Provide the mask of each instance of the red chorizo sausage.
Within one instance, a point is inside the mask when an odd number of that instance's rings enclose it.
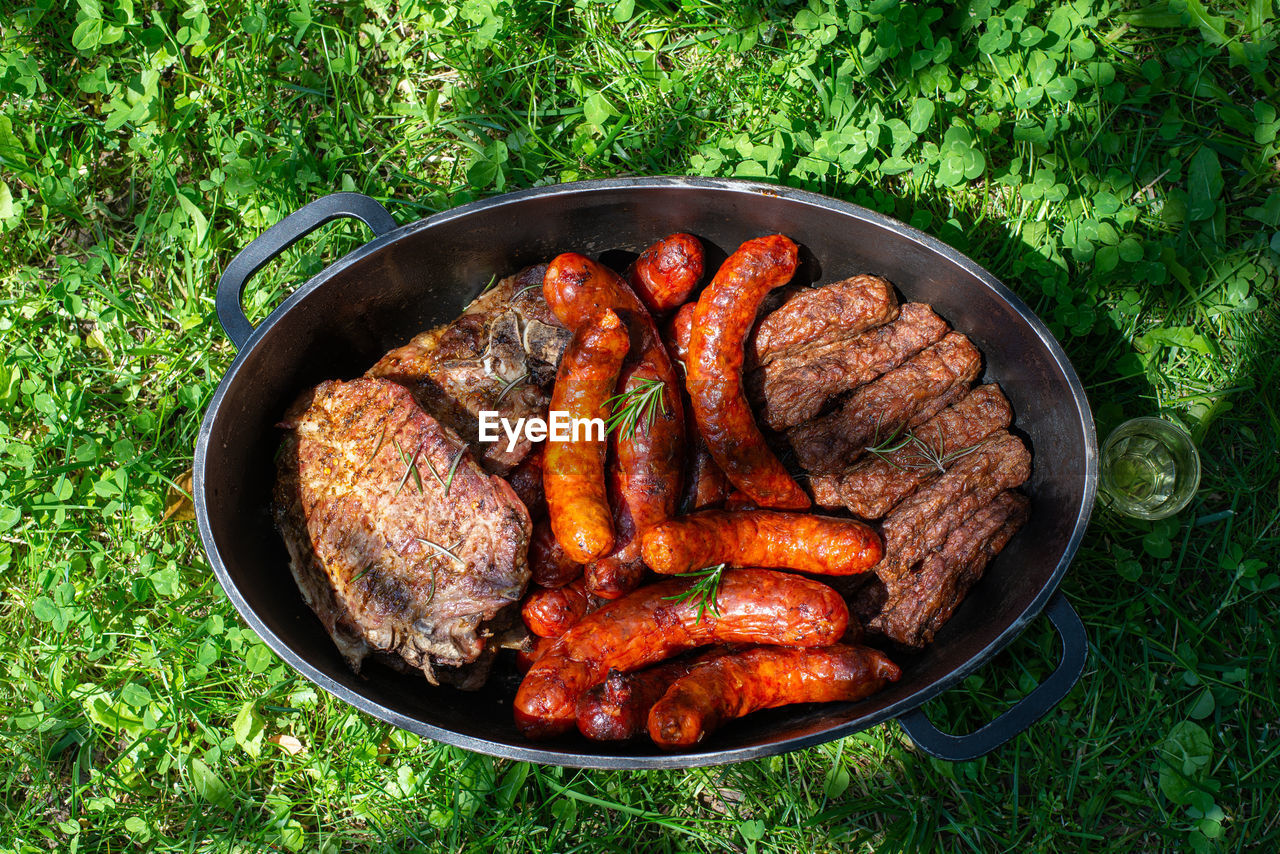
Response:
[[[541,519],[533,525],[528,552],[528,561],[531,573],[530,580],[535,585],[546,588],[559,588],[580,577],[583,572],[583,565],[572,560],[555,537],[548,520]]]
[[[529,649],[520,649],[516,651],[516,667],[519,673],[523,674],[527,672],[534,662],[554,643],[553,639],[539,637],[535,637]]]
[[[544,457],[543,479],[551,525],[556,538],[573,561],[585,564],[605,555],[614,545],[613,527],[606,492],[604,471],[607,443],[589,429],[586,436],[578,435],[577,441],[548,442]],[[607,400],[613,393],[629,344],[626,328],[615,312],[606,310],[578,326],[561,360],[550,404],[550,410],[567,412],[570,418],[608,418]]]
[[[686,422],[685,429],[687,440],[686,483],[679,507],[681,514],[719,507],[725,500],[731,488],[723,473],[713,459],[698,430],[692,407],[686,405]],[[686,360],[693,315],[697,303],[685,303],[665,328],[668,350],[679,364],[684,365]]]
[[[719,564],[781,568],[828,575],[852,575],[871,569],[883,556],[883,545],[878,535],[867,524],[854,520],[809,514],[763,510],[719,511],[712,510],[669,520],[651,528],[642,535],[642,554],[647,565],[657,573],[676,574]]]
[[[647,733],[648,715],[650,709],[666,692],[674,680],[688,674],[691,669],[730,652],[729,647],[715,647],[705,653],[691,657],[683,657],[631,673],[611,672],[604,682],[589,689],[579,700],[577,707],[577,722],[579,730],[586,738],[596,741],[624,741]]]
[[[697,306],[696,302],[683,304],[673,317],[668,327],[667,343],[673,358],[687,367],[688,348],[692,332],[693,317]]]
[[[680,598],[695,583],[690,579],[674,579],[646,586],[599,609],[560,637],[527,673],[517,692],[514,712],[516,725],[527,738],[543,738],[565,732],[575,726],[577,700],[586,690],[604,680],[611,669],[628,673],[695,647],[715,643],[767,643],[797,646],[828,646],[839,640],[848,626],[848,609],[842,597],[829,586],[801,576],[761,569],[725,570],[715,600],[716,611],[692,597]]]
[[[619,393],[630,394],[659,383],[660,403],[651,422],[638,424],[633,432],[616,430],[611,438],[620,475],[614,494],[615,545],[612,552],[586,570],[591,592],[613,599],[635,588],[645,577],[636,536],[642,530],[674,515],[681,490],[685,438],[683,404],[678,390],[680,380],[650,314],[629,286],[615,272],[577,253],[565,253],[552,260],[543,278],[543,292],[553,313],[571,329],[593,312],[612,307],[628,322],[635,346],[623,367],[619,381]]]
[[[791,649],[764,647],[724,656],[698,667],[675,681],[648,714],[648,730],[653,741],[664,749],[691,747],[724,723],[755,711],[794,703],[852,701],[865,698],[901,676],[901,670],[881,652],[866,647],[837,645],[821,649]]]
[[[696,237],[681,232],[666,237],[646,249],[628,271],[628,280],[633,290],[654,314],[662,314],[681,305],[701,280],[704,270],[704,253],[702,244]]]
[[[535,587],[527,594],[521,609],[521,614],[525,624],[532,633],[543,638],[558,638],[575,625],[587,614],[599,608],[604,601],[587,593],[585,580],[581,577],[561,587],[552,589]]]
[[[687,384],[698,427],[712,455],[729,480],[761,506],[785,509],[804,509],[810,506],[810,499],[770,450],[754,419],[742,385],[745,340],[755,320],[758,306],[771,289],[787,284],[797,268],[798,247],[782,234],[748,240],[726,260],[698,301],[694,314],[689,346]]]

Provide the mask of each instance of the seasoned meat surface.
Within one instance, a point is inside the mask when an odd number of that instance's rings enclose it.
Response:
[[[790,429],[786,435],[802,466],[811,473],[822,474],[839,472],[868,446],[905,428],[919,425],[967,393],[967,385],[979,374],[982,355],[964,334],[952,332],[902,365],[859,389],[834,412]]]
[[[918,488],[936,478],[992,433],[1008,427],[1012,419],[1012,409],[997,384],[988,384],[974,390],[912,431],[912,436],[894,444],[899,448],[883,455],[868,455],[839,475],[820,475],[810,478],[810,484],[816,503],[824,507],[844,507],[863,519],[878,519]]]
[[[939,550],[932,552],[908,572],[901,575],[893,592],[884,594],[882,603],[872,608],[875,614],[866,621],[868,630],[907,646],[920,647],[932,642],[936,633],[951,616],[972,585],[979,580],[987,564],[1008,542],[1029,516],[1030,500],[1018,493],[1007,490],[972,514],[962,525],[951,532]]]
[[[531,267],[504,279],[485,291],[451,322],[418,335],[407,344],[388,353],[365,374],[369,377],[384,377],[406,386],[427,412],[466,440],[485,470],[505,475],[531,452],[532,445],[523,437],[509,453],[506,439],[481,444],[478,440],[478,412],[489,409],[510,420],[546,415],[550,398],[550,386],[571,333],[553,316],[542,295],[541,284],[545,265]]]
[[[907,498],[891,511],[882,524],[885,556],[875,569],[891,595],[897,592],[900,580],[911,566],[937,548],[977,510],[989,503],[1001,492],[1021,485],[1030,475],[1031,456],[1020,439],[1006,432],[999,434],[959,461],[935,481]]]
[[[897,367],[926,347],[938,342],[948,331],[947,324],[926,305],[919,303],[902,304],[897,320],[847,339],[805,350],[798,354],[779,357],[746,377],[747,392],[763,420],[776,432],[811,420],[831,398],[869,382],[885,372]]]
[[[845,280],[814,288],[801,289],[761,320],[747,346],[746,363],[762,366],[784,355],[796,355],[811,348],[851,338],[869,329],[894,320],[898,315],[898,303],[891,284],[878,276],[857,275]]]
[[[383,654],[390,663],[420,669],[431,682],[448,681],[464,687],[479,687],[497,643],[490,637],[508,626],[528,581],[527,550],[531,525],[526,509],[504,479],[484,473],[458,436],[425,413],[405,387],[383,379],[359,379],[349,382],[326,381],[299,399],[288,412],[283,425],[288,429],[279,455],[274,514],[291,556],[291,570],[306,600],[356,672],[371,654]]]

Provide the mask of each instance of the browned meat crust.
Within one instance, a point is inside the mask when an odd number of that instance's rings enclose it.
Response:
[[[747,345],[746,359],[749,364],[763,366],[784,355],[797,355],[801,351],[853,337],[869,329],[894,320],[898,314],[897,300],[891,284],[878,276],[859,275],[821,287],[802,289],[762,320]]]
[[[912,565],[943,545],[951,534],[976,510],[988,504],[1001,492],[1021,485],[1030,475],[1031,456],[1019,438],[1002,432],[961,460],[935,481],[904,500],[885,518],[882,529],[886,556],[875,569],[891,595],[896,594],[900,580]]]
[[[802,466],[813,474],[838,473],[879,436],[885,438],[904,428],[919,425],[964,395],[970,382],[979,374],[982,355],[964,334],[952,332],[902,365],[859,389],[837,411],[791,429],[786,435]]]
[[[531,524],[526,509],[504,479],[486,474],[473,460],[460,439],[420,408],[406,389],[385,379],[359,379],[349,382],[327,381],[299,399],[287,413],[274,500],[275,519],[291,555],[291,569],[304,597],[355,671],[370,654],[384,653],[395,663],[420,669],[430,681],[452,681],[464,687],[479,687],[495,645],[491,635],[507,626],[529,578],[526,556]],[[446,477],[457,459],[451,482]]]
[[[1012,420],[1012,409],[997,385],[989,384],[976,389],[914,430],[914,441],[884,456],[868,455],[840,475],[821,475],[811,478],[810,483],[816,503],[825,507],[846,507],[855,515],[865,519],[878,519],[921,486],[932,481],[961,457],[955,457],[996,431],[1007,428]]]
[[[510,420],[547,414],[550,394],[549,389],[570,334],[549,310],[540,287],[545,266],[540,264],[503,279],[472,302],[458,318],[417,336],[404,346],[390,351],[365,374],[369,377],[384,377],[408,387],[418,402],[430,414],[465,439],[485,470],[504,475],[528,455],[532,446],[523,436],[509,453],[505,436],[498,442],[478,443],[478,412],[489,409]]]
[[[898,579],[897,589],[885,597],[883,603],[872,608],[874,614],[867,621],[867,629],[907,646],[922,647],[932,642],[936,633],[951,616],[968,591],[980,578],[987,564],[1007,543],[1028,518],[1030,501],[1019,493],[1006,491],[970,516],[961,526],[952,531],[939,551],[931,553],[918,565]]]
[[[869,382],[884,373],[897,367],[926,347],[938,342],[947,332],[947,324],[926,305],[918,303],[903,304],[896,321],[851,338],[778,358],[748,375],[746,382],[748,394],[762,418],[772,430],[781,431],[812,419],[831,398]]]

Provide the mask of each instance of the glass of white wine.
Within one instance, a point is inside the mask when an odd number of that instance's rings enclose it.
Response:
[[[1107,437],[1101,449],[1101,490],[1110,499],[1112,508],[1126,515],[1149,520],[1166,518],[1184,508],[1195,494],[1200,482],[1200,458],[1191,436],[1180,426],[1158,418],[1140,417],[1124,422]]]

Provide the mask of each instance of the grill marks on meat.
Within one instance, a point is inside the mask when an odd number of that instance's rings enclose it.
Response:
[[[836,411],[791,429],[786,435],[801,464],[812,473],[825,474],[839,472],[879,436],[884,438],[902,429],[919,425],[967,393],[968,384],[979,374],[982,355],[964,334],[952,332],[902,365],[859,389]]]
[[[909,572],[898,575],[892,593],[886,590],[880,603],[870,606],[871,615],[866,620],[867,629],[904,645],[918,648],[932,642],[936,633],[951,616],[968,591],[980,578],[986,566],[1025,522],[1029,515],[1030,500],[1018,493],[1007,491],[997,496],[991,503],[973,513],[962,525],[951,532],[939,550],[931,553]]]
[[[811,478],[810,483],[816,503],[824,507],[844,507],[863,519],[879,519],[918,488],[936,479],[941,473],[917,444],[913,443],[883,456],[867,456],[839,475],[821,475]],[[976,389],[914,430],[915,438],[943,461],[948,453],[963,451],[997,431],[1007,428],[1012,420],[1012,409],[997,384],[987,384]]]
[[[944,475],[907,498],[891,511],[882,524],[885,556],[875,570],[892,596],[898,592],[901,580],[912,565],[943,546],[949,536],[974,512],[990,503],[1000,492],[1022,485],[1030,475],[1031,456],[1019,438],[1007,433],[1000,433],[972,453],[956,462]]]
[[[482,683],[497,643],[490,636],[507,628],[530,576],[526,556],[531,526],[527,511],[505,480],[487,474],[473,461],[462,440],[421,409],[407,389],[384,379],[359,379],[349,382],[324,382],[298,400],[286,416],[287,433],[279,457],[273,512],[291,557],[291,570],[306,600],[356,672],[371,654],[384,654],[393,666],[419,668],[431,682],[448,681],[470,688]],[[445,475],[457,459],[451,483]]]
[[[919,303],[908,303],[901,306],[897,319],[888,324],[854,337],[804,351],[798,354],[781,356],[747,376],[747,393],[758,408],[761,416],[772,430],[781,431],[812,419],[829,399],[869,382],[884,373],[897,367],[926,347],[938,342],[948,331],[947,325],[929,306]]]
[[[782,355],[798,355],[801,351],[851,338],[865,331],[893,320],[898,316],[898,303],[891,284],[879,276],[857,275],[845,280],[820,287],[800,290],[762,320],[746,347],[747,362],[762,367]]]
[[[418,335],[407,344],[388,353],[365,374],[369,377],[384,377],[406,386],[426,411],[466,440],[481,465],[490,472],[504,475],[529,455],[532,446],[523,436],[509,453],[506,441],[478,443],[478,412],[490,409],[511,420],[533,416],[545,417],[550,399],[549,388],[571,333],[553,316],[540,290],[545,265],[531,267],[504,279],[480,295],[454,321]]]

